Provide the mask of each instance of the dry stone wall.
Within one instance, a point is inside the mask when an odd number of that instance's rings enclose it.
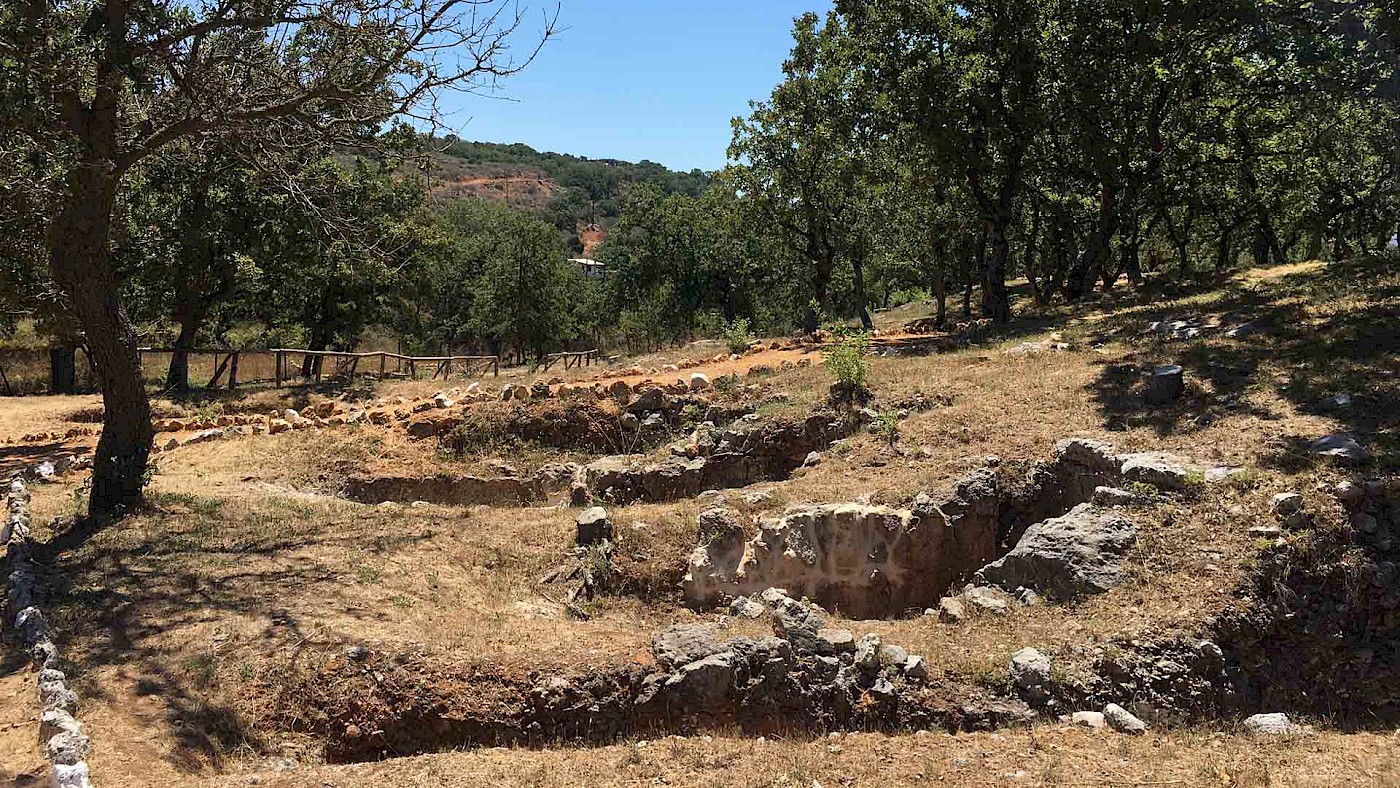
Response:
[[[0,543],[6,544],[8,611],[13,628],[38,669],[37,688],[41,709],[39,733],[44,755],[52,766],[50,785],[56,788],[91,788],[89,771],[85,759],[90,751],[90,743],[75,715],[78,707],[78,697],[69,686],[66,676],[59,668],[59,652],[43,614],[35,604],[36,568],[30,536],[29,494],[22,480],[17,478],[10,483],[7,518],[0,534]]]

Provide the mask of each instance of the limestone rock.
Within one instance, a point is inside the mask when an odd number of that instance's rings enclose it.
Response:
[[[1263,713],[1250,716],[1242,722],[1242,727],[1246,732],[1257,735],[1295,735],[1307,732],[1307,728],[1294,723],[1285,713]]]
[[[1362,446],[1350,435],[1342,434],[1333,434],[1315,440],[1309,446],[1309,452],[1329,458],[1341,464],[1359,464],[1370,458],[1370,452]]]
[[[1303,504],[1303,499],[1301,495],[1295,492],[1278,493],[1271,498],[1270,507],[1271,513],[1280,518],[1284,518],[1302,510]]]
[[[672,669],[725,651],[726,647],[717,639],[715,626],[707,624],[677,624],[666,628],[654,636],[651,644],[653,653],[659,664],[668,669]]]
[[[728,702],[732,694],[735,674],[733,652],[725,651],[682,665],[665,683],[666,690],[674,697],[684,698],[688,706],[697,712],[713,713],[722,709]]]
[[[818,631],[817,635],[829,645],[830,649],[828,653],[838,654],[842,653],[853,652],[857,650],[857,642],[852,632],[848,630],[840,629],[823,628]]]
[[[1122,565],[1123,558],[1136,541],[1137,527],[1116,511],[1081,503],[1062,517],[1053,518],[1031,526],[1012,550],[1000,559],[982,568],[976,575],[977,582],[999,586],[1009,592],[1021,587],[1030,588],[1053,600],[1068,600],[1106,591],[1122,583],[1126,578]]]
[[[615,539],[613,526],[605,509],[599,506],[593,506],[578,515],[576,519],[576,544],[581,547],[585,547],[613,541]]]
[[[639,392],[627,407],[628,413],[639,414],[665,410],[669,403],[665,392],[658,388],[649,388]]]
[[[879,671],[881,664],[881,650],[882,644],[879,635],[872,633],[865,634],[855,643],[854,664],[860,670],[867,673],[874,673]]]
[[[1147,731],[1147,724],[1119,705],[1110,703],[1103,710],[1103,717],[1112,728],[1116,731],[1130,735],[1142,735]]]
[[[1103,729],[1107,724],[1104,713],[1092,711],[1079,711],[1073,713],[1071,720],[1073,725],[1093,729]]]
[[[1051,683],[1051,661],[1049,657],[1036,649],[1027,647],[1013,654],[1009,664],[1009,670],[1013,684],[1030,703],[1037,704],[1049,699]]]
[[[1094,491],[1091,502],[1099,506],[1135,506],[1140,504],[1142,500],[1139,496],[1131,492],[1117,487],[1099,486]]]
[[[794,649],[802,653],[825,654],[834,653],[831,643],[821,636],[821,631],[824,627],[825,617],[812,605],[784,596],[773,608],[773,626],[775,635],[789,641]]]
[[[1169,454],[1148,452],[1122,456],[1121,475],[1126,480],[1150,485],[1159,489],[1171,491],[1183,491],[1188,488],[1192,470],[1190,466],[1179,458]]]
[[[1014,599],[1001,588],[987,586],[967,586],[960,596],[970,610],[995,614],[1004,614],[1010,607]]]
[[[945,623],[959,623],[967,618],[967,613],[966,608],[962,601],[955,597],[944,597],[939,601],[938,614],[939,620]]]

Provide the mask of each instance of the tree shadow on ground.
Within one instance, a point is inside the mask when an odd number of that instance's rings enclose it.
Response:
[[[1246,414],[1269,420],[1285,417],[1244,401],[1251,390],[1270,388],[1300,412],[1329,416],[1371,451],[1376,465],[1393,467],[1400,445],[1400,271],[1396,259],[1383,257],[1332,264],[1326,268],[1289,275],[1261,286],[1226,285],[1219,300],[1202,309],[1168,304],[1102,328],[1093,341],[1124,340],[1135,347],[1121,363],[1106,364],[1092,388],[1108,429],[1150,423],[1160,436],[1187,431],[1220,418]],[[1164,408],[1148,408],[1140,392],[1146,377],[1157,364],[1180,364],[1194,385],[1179,402]],[[1321,435],[1288,435],[1263,448],[1262,464],[1287,472],[1297,472],[1316,464],[1306,445]],[[1162,333],[1147,329],[1153,323],[1171,324]],[[1342,394],[1350,401],[1332,400]]]
[[[104,667],[118,667],[134,681],[134,694],[160,697],[164,727],[175,743],[167,760],[185,773],[224,768],[233,753],[271,754],[278,747],[234,706],[217,700],[240,690],[218,684],[230,680],[217,661],[218,644],[193,654],[171,647],[168,636],[197,626],[225,621],[232,616],[263,621],[261,654],[271,654],[283,646],[319,640],[331,645],[347,638],[345,634],[307,626],[286,607],[292,594],[331,588],[347,583],[342,568],[305,556],[270,564],[254,561],[305,548],[325,548],[328,555],[369,547],[379,552],[432,538],[432,530],[397,536],[393,544],[375,542],[371,518],[354,518],[365,528],[324,527],[317,532],[285,534],[275,525],[230,541],[215,529],[239,525],[213,508],[201,515],[207,522],[176,538],[152,529],[122,532],[127,523],[115,522],[98,531],[86,523],[74,524],[37,549],[35,558],[40,565],[40,603],[61,639],[60,652],[81,696],[119,702],[96,677]],[[349,609],[340,611],[358,620],[387,620],[388,614],[379,610]],[[200,539],[213,539],[215,544],[201,546]]]

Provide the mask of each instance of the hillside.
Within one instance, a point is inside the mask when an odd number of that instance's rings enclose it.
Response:
[[[594,223],[606,229],[621,215],[621,200],[632,186],[643,183],[655,185],[665,194],[699,195],[709,185],[709,175],[701,171],[679,172],[646,160],[636,163],[612,159],[594,159],[566,154],[538,151],[526,145],[465,141],[450,137],[426,141],[433,150],[429,192],[434,203],[471,197],[505,201],[512,206],[544,215],[555,225],[577,237],[579,226]]]

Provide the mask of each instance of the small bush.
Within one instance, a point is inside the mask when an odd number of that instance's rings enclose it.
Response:
[[[745,353],[755,338],[751,334],[749,320],[745,318],[739,318],[730,323],[725,331],[724,338],[730,353]]]
[[[854,332],[841,336],[832,349],[826,351],[826,370],[830,372],[841,390],[852,396],[856,393],[865,391],[865,386],[871,366],[864,356],[871,342],[866,332]]]
[[[876,432],[889,446],[893,446],[900,440],[898,411],[890,410],[879,412],[874,424]]]

